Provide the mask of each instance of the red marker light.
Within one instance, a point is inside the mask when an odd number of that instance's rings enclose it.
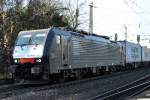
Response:
[[[20,63],[34,63],[34,58],[21,58],[20,61]]]

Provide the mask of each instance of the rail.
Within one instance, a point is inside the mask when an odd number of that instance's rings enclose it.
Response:
[[[103,94],[98,95],[89,99],[90,100],[110,100],[116,98],[116,99],[126,94],[126,95],[131,94],[133,96],[137,94],[146,89],[149,87],[150,87],[150,80],[149,82],[150,78],[150,75],[143,77],[135,81],[128,84],[122,86],[116,89],[112,90],[109,91]],[[140,92],[136,92],[139,91],[140,91]]]

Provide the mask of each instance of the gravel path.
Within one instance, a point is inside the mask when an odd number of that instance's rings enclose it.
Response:
[[[148,68],[144,70],[143,69],[136,71],[131,72],[127,74],[124,74],[116,75],[112,77],[102,78],[102,79],[90,81],[86,83],[77,84],[72,86],[64,87],[53,89],[38,91],[30,91],[30,92],[19,95],[15,95],[10,97],[1,99],[2,100],[85,100],[89,99],[89,98],[105,92],[109,90],[111,90],[126,84],[136,80],[140,78],[150,74],[150,68]]]

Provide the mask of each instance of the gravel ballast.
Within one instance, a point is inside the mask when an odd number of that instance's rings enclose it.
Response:
[[[50,89],[39,91],[33,91],[31,90],[30,92],[24,93],[20,95],[13,95],[10,97],[0,99],[3,100],[86,100],[90,98],[99,94],[101,94],[107,91],[114,89],[131,82],[137,80],[142,77],[146,76],[150,74],[150,68],[145,68],[147,69],[141,68],[141,70],[137,69],[139,70],[127,72],[112,76],[111,74],[104,78],[102,78],[98,80],[89,81],[86,83],[84,82],[80,84],[70,85],[68,87],[64,87],[52,89]],[[111,77],[108,77],[109,76]]]

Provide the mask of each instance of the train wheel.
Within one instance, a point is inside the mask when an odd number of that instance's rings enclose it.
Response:
[[[66,78],[65,79],[64,74],[60,74],[56,77],[58,77],[58,82],[60,83],[64,83]]]
[[[49,78],[49,83],[61,83],[65,82],[65,77],[64,79],[63,75],[57,74],[52,74],[54,75],[50,75]]]

